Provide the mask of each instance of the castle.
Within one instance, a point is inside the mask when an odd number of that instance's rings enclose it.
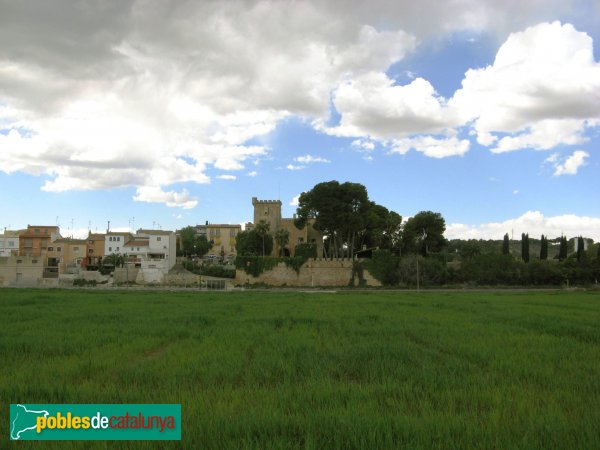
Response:
[[[307,224],[303,229],[299,230],[294,224],[296,217],[288,218],[282,218],[281,210],[282,202],[279,200],[259,200],[255,197],[252,197],[252,204],[254,208],[254,215],[253,226],[263,220],[270,225],[270,232],[273,236],[280,229],[286,229],[289,233],[289,240],[288,244],[283,250],[283,254],[287,256],[294,256],[297,244],[311,243],[316,245],[317,255],[319,258],[323,253],[323,234],[313,228],[314,219],[310,219]],[[280,251],[276,244],[273,247],[272,256],[278,256]]]

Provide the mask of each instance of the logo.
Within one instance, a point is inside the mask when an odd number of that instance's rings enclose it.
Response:
[[[181,440],[181,404],[57,404],[10,404],[10,440]]]

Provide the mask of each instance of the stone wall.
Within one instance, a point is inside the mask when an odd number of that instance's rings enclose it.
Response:
[[[274,286],[317,287],[339,287],[348,286],[352,277],[352,268],[353,264],[352,260],[346,259],[327,260],[323,259],[310,259],[296,272],[293,268],[287,267],[283,261],[271,270],[264,272],[257,277],[247,274],[244,270],[236,269],[235,285],[258,284],[263,284]],[[363,277],[367,286],[381,286],[381,283],[374,278],[367,270],[363,270]],[[355,286],[359,283],[355,276]]]

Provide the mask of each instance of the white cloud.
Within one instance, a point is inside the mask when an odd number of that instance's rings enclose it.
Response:
[[[324,118],[329,114],[330,92],[345,78],[369,71],[382,71],[415,48],[416,38],[395,25],[379,31],[357,16],[351,20],[338,20],[339,13],[316,2],[179,2],[173,5],[157,0],[106,5],[84,0],[80,8],[39,5],[32,9],[25,2],[12,5],[10,14],[0,18],[0,125],[11,132],[0,139],[0,171],[51,176],[43,189],[55,192],[130,186],[145,188],[149,180],[164,193],[170,184],[186,182],[209,183],[205,170],[210,166],[223,170],[240,170],[267,151],[262,147],[244,144],[250,139],[272,131],[279,120],[294,115]],[[151,198],[168,198],[161,194]]]
[[[489,145],[498,141],[495,151],[509,151],[518,147],[549,148],[559,143],[582,143],[583,130],[599,117],[598,64],[593,61],[591,38],[567,25],[543,24],[510,36],[498,53],[494,66],[468,72],[461,91],[449,102],[440,96],[429,82],[419,77],[400,87],[384,71],[416,49],[418,41],[460,30],[494,30],[500,35],[564,13],[583,15],[565,0],[546,0],[542,9],[537,0],[519,1],[519,13],[494,0],[454,0],[450,8],[440,10],[438,0],[423,0],[419,2],[307,1],[166,2],[159,0],[109,3],[82,0],[77,9],[64,0],[52,3],[17,1],[0,18],[0,125],[10,133],[0,136],[0,171],[49,176],[42,189],[54,192],[132,186],[143,189],[150,184],[164,194],[175,183],[208,183],[207,169],[240,170],[266,153],[265,147],[246,145],[249,140],[273,131],[280,120],[297,115],[334,135],[360,137],[365,146],[410,138],[416,149],[434,157],[465,153],[465,146],[448,132],[473,120],[480,139]],[[326,129],[332,92],[334,104],[342,116],[340,126]],[[437,143],[420,137],[429,133],[447,136]],[[501,139],[497,132],[518,133]],[[543,131],[542,121],[555,121]]]
[[[446,107],[446,101],[436,93],[432,85],[426,80],[419,77],[407,85],[395,85],[393,80],[383,73],[372,72],[353,78],[339,87],[334,96],[335,107],[342,117],[339,126],[331,128],[323,127],[324,131],[337,136],[358,137],[370,137],[377,140],[400,139],[416,133],[438,133],[460,124],[455,112]]]
[[[248,172],[246,175],[250,177],[255,177],[259,174],[258,173],[257,171],[250,171],[252,172]]]
[[[595,125],[600,113],[600,64],[594,61],[592,39],[585,33],[577,31],[572,25],[555,22],[532,26],[521,32],[511,34],[498,51],[493,65],[480,69],[471,69],[466,74],[461,87],[447,104],[460,113],[464,123],[473,120],[479,142],[484,145],[498,144],[491,151],[504,152],[524,148],[549,149],[561,144],[574,145],[584,141],[583,134],[585,127]],[[498,141],[495,133],[511,133]]]
[[[306,155],[294,158],[294,161],[298,162],[302,164],[321,163],[330,163],[331,161],[322,157],[314,156],[313,156],[309,154]]]
[[[469,140],[460,140],[456,137],[442,138],[436,138],[432,136],[422,136],[420,137],[400,139],[392,141],[391,148],[391,153],[405,154],[412,149],[422,153],[429,157],[436,158],[443,158],[453,156],[461,156],[468,152],[470,145]]]
[[[134,198],[134,201],[156,203],[163,203],[170,207],[180,207],[184,209],[190,209],[196,207],[198,203],[197,199],[190,196],[189,192],[185,189],[180,192],[172,191],[163,191],[160,187],[152,186],[142,186],[137,188]]]
[[[228,180],[235,180],[238,178],[234,175],[222,174],[224,175],[220,175],[216,177],[219,179]]]
[[[367,152],[372,151],[373,151],[375,147],[374,143],[368,140],[365,140],[357,139],[351,142],[351,146]]]
[[[516,218],[497,223],[489,223],[478,225],[471,225],[454,223],[447,226],[445,236],[449,239],[502,239],[505,233],[520,237],[522,233],[528,233],[532,237],[538,237],[542,234],[555,239],[563,234],[569,237],[581,235],[591,238],[597,241],[600,240],[600,218],[568,214],[546,217],[539,211],[529,211]]]
[[[306,168],[306,166],[301,165],[297,165],[289,164],[285,167],[289,170],[294,171],[302,170]]]
[[[292,199],[289,204],[291,206],[298,206],[299,204],[299,200],[300,194],[299,194],[292,198]]]
[[[519,194],[520,191],[518,189],[514,189],[512,193],[514,194],[512,195],[516,195]]]
[[[554,176],[569,175],[573,175],[577,174],[579,168],[586,164],[585,160],[590,156],[589,153],[581,150],[577,150],[571,155],[565,158],[560,158],[556,153],[544,161],[551,163],[555,169]]]

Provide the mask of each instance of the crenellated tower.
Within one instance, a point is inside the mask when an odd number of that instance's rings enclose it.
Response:
[[[279,200],[259,200],[255,197],[252,197],[252,202],[254,209],[254,225],[258,224],[262,220],[263,220],[270,224],[270,230],[272,234],[279,228],[282,216],[281,213],[282,202]]]

